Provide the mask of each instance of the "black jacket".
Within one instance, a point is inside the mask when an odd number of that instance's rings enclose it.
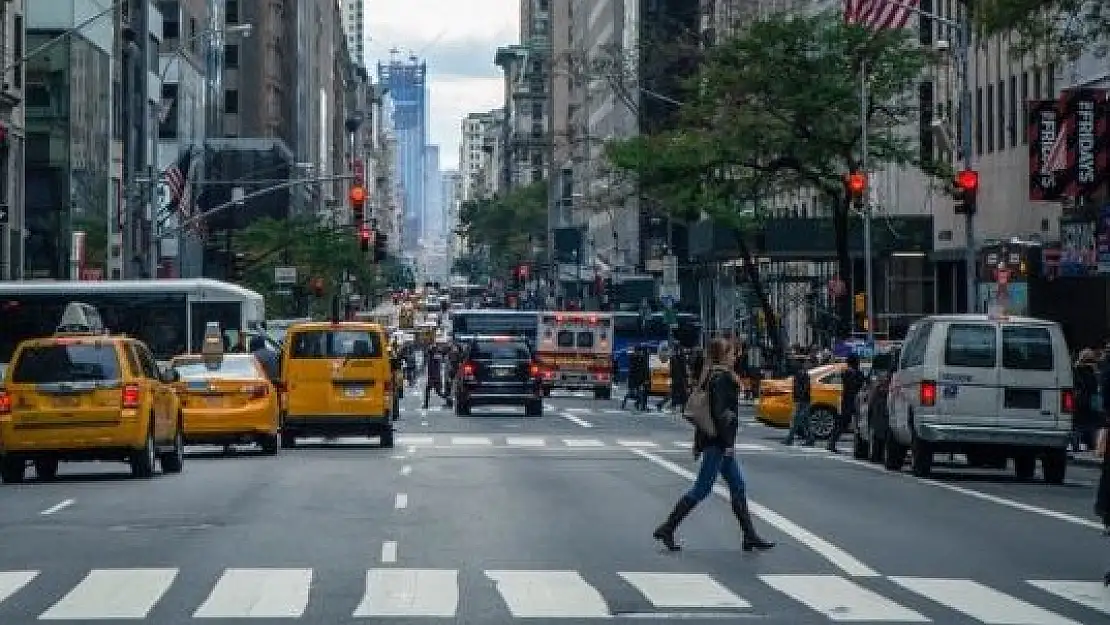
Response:
[[[699,453],[707,447],[716,447],[722,449],[730,449],[735,446],[739,427],[737,412],[739,388],[733,374],[726,369],[717,369],[711,373],[706,383],[709,396],[710,413],[716,430],[716,435],[711,437],[699,430],[695,430],[694,453]]]

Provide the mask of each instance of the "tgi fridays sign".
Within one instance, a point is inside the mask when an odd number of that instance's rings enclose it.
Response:
[[[1059,101],[1034,101],[1029,104],[1030,115],[1027,128],[1030,150],[1030,199],[1036,201],[1054,201],[1063,197],[1082,198],[1091,196],[1107,177],[1110,167],[1110,152],[1108,148],[1108,109],[1105,90],[1078,89],[1064,92]]]

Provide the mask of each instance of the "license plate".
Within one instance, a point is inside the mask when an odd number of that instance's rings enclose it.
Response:
[[[79,397],[73,396],[62,396],[60,397],[55,397],[53,402],[55,407],[75,407],[79,405],[80,401]]]
[[[350,398],[359,398],[365,396],[365,390],[360,387],[348,387],[344,389],[344,396]]]
[[[514,370],[507,368],[499,368],[494,370],[494,375],[498,377],[510,377]]]

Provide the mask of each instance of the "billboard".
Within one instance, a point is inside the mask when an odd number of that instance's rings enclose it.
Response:
[[[1061,198],[1063,181],[1062,171],[1063,167],[1059,157],[1064,135],[1060,126],[1062,121],[1057,102],[1053,100],[1029,101],[1027,131],[1029,150],[1029,169],[1030,201],[1053,201]]]
[[[1093,89],[1073,89],[1063,93],[1058,101],[1034,101],[1029,103],[1029,116],[1027,130],[1029,149],[1030,199],[1034,201],[1052,201],[1064,198],[1087,198],[1093,195],[1106,179],[1110,168],[1106,91]]]

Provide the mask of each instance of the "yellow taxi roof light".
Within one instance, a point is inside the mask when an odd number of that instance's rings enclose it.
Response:
[[[69,302],[64,310],[60,321],[54,334],[63,335],[67,334],[100,335],[108,334],[98,310],[91,305],[79,302]]]
[[[205,334],[201,350],[201,354],[207,365],[211,366],[212,363],[217,363],[223,358],[224,352],[224,343],[220,327],[218,322],[208,322],[206,325]]]

